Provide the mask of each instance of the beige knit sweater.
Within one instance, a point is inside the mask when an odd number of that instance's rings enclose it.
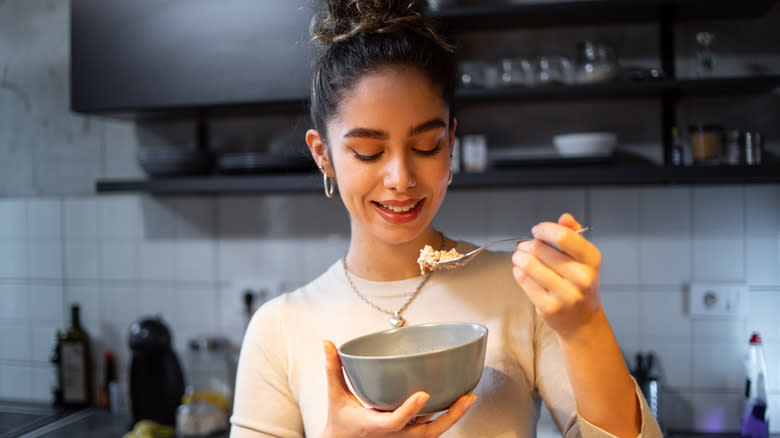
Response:
[[[510,253],[487,252],[460,270],[435,272],[403,315],[410,324],[459,321],[484,324],[489,331],[485,365],[480,382],[474,391],[480,397],[462,419],[442,436],[464,438],[499,438],[534,437],[541,398],[565,437],[605,437],[611,435],[579,418],[556,336],[535,312],[532,304],[512,277]],[[256,312],[245,335],[238,369],[231,437],[319,437],[325,425],[327,412],[327,385],[322,341],[328,339],[339,345],[357,336],[391,328],[387,315],[371,307],[357,296],[348,283],[340,259],[318,278],[302,288],[269,301]],[[386,309],[397,309],[416,288],[423,277],[391,282],[374,282],[351,275],[354,284],[363,295]],[[645,401],[637,388],[642,405],[643,436],[648,438],[662,437]],[[459,242],[457,248],[461,254],[474,247],[470,243]]]

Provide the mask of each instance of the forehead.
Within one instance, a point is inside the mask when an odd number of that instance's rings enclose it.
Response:
[[[405,128],[438,117],[448,123],[449,110],[443,97],[442,87],[433,83],[423,74],[414,68],[394,67],[363,75],[360,79],[349,91],[340,102],[338,112],[332,121],[337,124],[390,130],[393,126]]]

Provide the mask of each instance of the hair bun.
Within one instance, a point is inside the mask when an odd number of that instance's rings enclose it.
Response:
[[[326,45],[341,42],[359,33],[384,33],[391,32],[401,27],[406,27],[416,32],[434,37],[436,33],[431,24],[422,14],[426,2],[422,0],[322,0],[322,11],[312,19],[311,33],[314,40]]]

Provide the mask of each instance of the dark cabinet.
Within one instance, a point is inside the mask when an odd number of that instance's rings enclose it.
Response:
[[[213,114],[235,111],[259,114],[278,111],[305,112],[314,48],[309,41],[308,28],[313,11],[307,0],[165,0],[108,1],[104,0],[72,0],[72,110],[96,114],[148,117],[183,113],[204,120]],[[433,12],[455,38],[468,38],[470,33],[495,30],[641,23],[657,26],[659,64],[666,74],[666,79],[640,82],[622,81],[583,85],[458,90],[457,106],[591,99],[606,101],[634,97],[658,99],[664,164],[655,166],[620,163],[543,168],[491,169],[484,173],[459,175],[452,187],[456,190],[536,185],[780,183],[779,165],[711,167],[669,167],[671,125],[675,124],[680,99],[704,96],[743,96],[767,93],[780,86],[780,75],[698,79],[679,79],[675,73],[675,33],[677,24],[689,20],[749,20],[763,16],[777,3],[773,0],[738,2],[727,0],[603,0],[528,3],[488,1],[465,4]],[[211,176],[130,181],[97,181],[97,192],[140,191],[152,193],[305,192],[321,190],[321,178],[312,174],[286,174],[282,175]]]
[[[307,99],[314,48],[309,39],[308,27],[313,11],[306,0],[71,0],[71,107],[73,111],[93,114],[146,116],[193,109],[246,104],[267,105],[303,102]]]

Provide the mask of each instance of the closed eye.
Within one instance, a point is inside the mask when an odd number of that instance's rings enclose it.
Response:
[[[429,149],[413,149],[419,154],[427,156],[435,154],[441,150],[441,142],[438,142],[433,148]]]
[[[368,162],[377,160],[383,153],[384,152],[380,152],[372,155],[362,155],[358,153],[355,151],[353,151],[355,157],[361,161],[363,161]]]

